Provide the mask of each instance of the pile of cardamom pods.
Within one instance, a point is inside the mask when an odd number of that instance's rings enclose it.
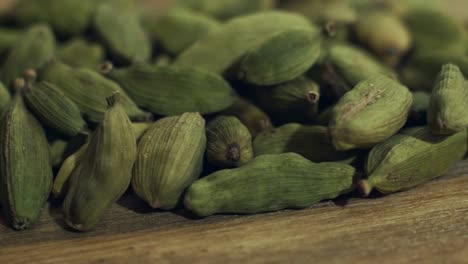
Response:
[[[435,1],[409,0],[178,0],[167,10],[157,15],[130,0],[18,0],[11,10],[0,17],[0,113],[0,195],[2,215],[14,229],[23,230],[35,223],[48,200],[62,201],[63,218],[71,228],[81,231],[93,230],[109,209],[128,189],[151,207],[168,210],[183,207],[200,217],[223,213],[247,214],[305,207],[349,193],[369,195],[373,192],[387,194],[409,189],[441,176],[463,158],[467,152],[468,100],[468,29],[439,9]]]

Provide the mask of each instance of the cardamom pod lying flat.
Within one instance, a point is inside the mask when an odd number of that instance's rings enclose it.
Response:
[[[348,150],[358,148],[369,148],[387,139],[399,131],[406,122],[413,101],[411,92],[404,86],[384,75],[377,75],[359,83],[355,88],[344,95],[334,107],[329,127],[333,143],[336,149],[341,150]]]
[[[428,125],[433,133],[438,134],[450,134],[462,131],[468,129],[468,117],[467,113],[468,105],[468,87],[465,83],[465,79],[458,66],[451,64],[445,64],[442,68],[438,76],[432,93],[427,117],[428,119]]]
[[[139,142],[137,160],[134,167],[133,173],[132,186],[135,193],[149,204],[153,208],[171,209],[176,206],[184,189],[200,176],[203,165],[203,158],[206,146],[205,121],[198,113],[186,113],[180,116],[167,117],[159,120],[152,125],[142,137]]]
[[[420,127],[410,129],[394,136],[388,140],[374,147],[371,151],[369,155],[366,167],[366,171],[369,176],[367,180],[361,181],[359,185],[361,192],[364,196],[368,196],[373,188],[383,193],[391,193],[408,189],[416,186],[433,179],[442,175],[457,162],[463,158],[467,150],[467,134],[466,130],[450,136],[440,136],[432,135],[428,128]]]
[[[96,43],[91,43],[80,37],[78,37],[73,39],[66,43],[58,49],[57,54],[58,59],[62,62],[68,65],[73,67],[84,68],[97,69],[100,64],[104,61],[105,52],[102,46]]]
[[[63,205],[64,218],[67,224],[75,230],[86,231],[94,228],[101,219],[108,208],[111,205],[126,191],[130,183],[132,175],[131,171],[136,158],[137,149],[135,136],[131,126],[131,123],[122,105],[122,98],[119,93],[114,93],[108,100],[109,109],[105,113],[103,121],[99,125],[97,129],[91,136],[85,151],[80,159],[78,154],[79,162],[70,177],[70,187],[66,195]]]
[[[0,125],[0,136],[2,140],[0,142],[0,168],[1,172],[0,177],[0,199],[4,215],[11,226],[18,230],[23,230],[29,227],[38,220],[41,211],[48,197],[52,184],[53,176],[48,143],[43,129],[40,124],[31,113],[27,110],[19,91],[18,91],[3,116]]]
[[[199,112],[203,114],[215,113],[230,107],[234,101],[234,93],[229,84],[219,75],[192,67],[155,66],[147,64],[134,64],[128,68],[118,69],[114,69],[111,63],[105,63],[102,67],[102,73],[119,84],[139,106],[160,115],[176,115],[188,112]]]
[[[222,168],[228,168],[241,166],[249,161],[253,158],[252,139],[251,135],[247,127],[242,124],[236,117],[228,116],[219,116],[208,124],[206,131],[207,139],[207,152],[206,154],[208,162]]]
[[[218,213],[234,213],[249,214],[261,212],[281,210],[287,208],[304,208],[326,199],[332,199],[344,193],[351,191],[353,187],[353,177],[356,169],[348,165],[336,163],[314,163],[297,154],[288,153],[279,155],[264,155],[259,157],[239,168],[218,171],[192,184],[186,193],[184,203],[187,208],[199,216],[207,216]]]

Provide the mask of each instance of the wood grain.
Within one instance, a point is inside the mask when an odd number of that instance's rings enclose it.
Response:
[[[325,202],[309,209],[297,211],[287,211],[251,216],[215,216],[203,219],[195,219],[182,210],[171,212],[156,212],[148,208],[131,194],[123,198],[113,207],[95,231],[88,233],[78,233],[65,230],[61,221],[58,207],[53,205],[45,211],[40,222],[30,230],[19,232],[11,230],[3,223],[0,227],[0,263],[175,263],[186,262],[203,263],[238,262],[261,263],[402,263],[468,263],[468,160],[457,166],[445,177],[406,192],[370,199],[350,197],[336,201]]]

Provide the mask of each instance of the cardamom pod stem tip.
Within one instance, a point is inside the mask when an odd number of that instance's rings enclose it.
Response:
[[[101,74],[106,75],[110,73],[113,69],[114,67],[112,63],[113,62],[107,61],[106,61],[100,65],[99,69]]]
[[[360,180],[358,183],[358,187],[360,194],[364,197],[368,197],[370,194],[372,190],[372,187],[370,183],[366,180]]]
[[[240,160],[240,148],[239,144],[235,143],[234,143],[230,145],[226,154],[226,158],[229,160],[236,162]]]

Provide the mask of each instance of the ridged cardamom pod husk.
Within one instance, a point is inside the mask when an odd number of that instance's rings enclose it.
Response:
[[[317,116],[320,97],[320,89],[317,83],[305,77],[300,77],[287,83],[285,83],[270,87],[259,87],[254,90],[254,94],[255,100],[261,108],[265,110],[274,120],[277,123],[289,123],[293,122],[310,123]]]
[[[394,66],[398,64],[401,58],[411,47],[411,36],[409,31],[401,19],[397,16],[387,11],[373,11],[360,15],[357,22],[354,26],[354,30],[359,41],[367,47],[387,64]]]
[[[296,13],[302,14],[316,23],[325,23],[331,21],[338,24],[347,25],[353,23],[355,23],[358,18],[358,14],[354,8],[350,5],[349,1],[333,0],[314,0],[310,1],[296,0],[285,0],[279,1],[278,6],[282,9]]]
[[[234,93],[229,84],[220,75],[192,67],[155,66],[147,64],[135,64],[127,68],[117,69],[113,68],[112,63],[105,63],[102,67],[102,71],[105,75],[119,84],[139,106],[159,115],[178,115],[187,112],[199,112],[203,114],[215,113],[223,110],[231,106],[234,101]]]
[[[359,83],[355,88],[344,95],[334,107],[332,116],[329,127],[333,143],[336,149],[341,150],[347,150],[359,148],[370,148],[377,144],[387,139],[399,131],[407,121],[408,115],[413,101],[412,94],[407,88],[396,81],[383,75],[377,75]]]
[[[149,31],[153,40],[161,44],[164,49],[168,52],[175,55],[179,54],[205,35],[210,32],[219,29],[221,25],[218,21],[208,16],[192,11],[180,8],[175,8],[155,19],[151,17],[150,27]]]
[[[5,28],[0,28],[0,54],[2,55],[6,53],[9,50],[16,44],[18,39],[22,36],[22,31],[17,29]]]
[[[151,126],[139,141],[137,160],[133,172],[132,187],[136,194],[149,204],[152,208],[172,209],[176,206],[183,191],[194,181],[199,177],[202,171],[204,154],[206,145],[205,120],[197,113],[186,113],[180,116],[167,117],[159,120]]]
[[[148,61],[151,56],[152,48],[150,39],[140,22],[140,19],[137,11],[130,7],[125,7],[119,4],[109,2],[109,3],[100,4],[96,11],[94,21],[94,27],[97,33],[99,34],[109,51],[115,59],[125,63],[136,61]]]
[[[55,85],[67,96],[75,103],[87,119],[93,122],[97,122],[101,121],[107,108],[106,102],[106,98],[110,96],[115,92],[119,92],[121,97],[123,106],[129,116],[133,120],[147,120],[148,114],[141,110],[126,94],[119,85],[96,72],[90,69],[82,68],[73,68],[65,64],[55,61],[51,61],[39,71],[39,79]]]
[[[7,108],[11,100],[11,96],[7,88],[0,82],[0,116]]]
[[[428,125],[433,133],[438,134],[450,134],[462,131],[468,129],[468,117],[467,113],[468,105],[468,87],[465,83],[465,79],[458,66],[451,64],[445,64],[442,68],[438,76],[433,90],[431,96],[430,105],[428,111],[427,118]]]
[[[253,138],[254,137],[263,131],[267,131],[273,128],[272,122],[269,116],[261,109],[250,101],[244,98],[240,97],[236,97],[233,105],[221,113],[224,115],[236,116],[249,130]]]
[[[334,149],[327,127],[321,126],[309,126],[292,123],[276,128],[271,131],[267,131],[260,134],[255,138],[253,144],[255,156],[268,154],[297,153],[314,162],[338,162],[350,160],[354,157],[352,152],[340,152]]]
[[[250,214],[262,212],[275,211],[287,208],[297,209],[307,207],[326,199],[332,199],[342,194],[350,191],[353,187],[353,177],[356,170],[351,166],[338,163],[314,163],[295,153],[287,153],[278,155],[266,155],[260,156],[240,168],[221,170],[199,180],[192,184],[186,193],[184,203],[187,208],[199,216],[207,216],[218,213],[233,213]]]
[[[2,67],[0,76],[3,83],[8,87],[13,88],[14,80],[21,77],[26,69],[35,69],[41,67],[54,57],[55,49],[55,38],[50,28],[46,25],[34,25],[27,29],[21,36],[9,52]]]
[[[408,131],[395,135],[386,141],[374,147],[371,151],[369,155],[366,167],[368,179],[360,182],[360,188],[363,195],[367,197],[374,188],[383,193],[392,193],[408,189],[419,185],[442,175],[449,170],[452,166],[463,158],[467,150],[467,134],[466,130],[449,136],[441,136],[433,135],[428,128],[422,127],[409,129]]]
[[[206,129],[207,143],[206,154],[208,162],[218,167],[225,168],[239,167],[248,162],[253,158],[252,138],[248,128],[239,121],[236,117],[230,116],[219,116],[208,124]]]
[[[4,114],[3,114],[0,126],[1,147],[0,158],[0,198],[4,215],[11,226],[18,230],[23,230],[29,227],[38,220],[42,209],[49,195],[52,183],[53,176],[48,143],[43,128],[35,118],[27,109],[19,92],[18,91]]]
[[[58,48],[57,55],[58,59],[62,62],[70,66],[80,68],[84,68],[97,69],[100,64],[104,61],[105,52],[102,46],[96,43],[91,43],[80,37],[77,37],[64,44]]]
[[[42,81],[37,82],[35,79],[36,75],[35,71],[27,71],[29,75],[24,87],[22,90],[25,98],[26,103],[31,110],[38,118],[38,119],[49,127],[66,136],[74,136],[81,132],[85,127],[86,123],[82,117],[80,111],[75,103],[70,99],[56,86],[50,83]]]
[[[224,20],[247,14],[254,13],[260,11],[267,10],[273,8],[275,4],[275,0],[219,0],[215,1],[209,0],[177,0],[176,2],[178,6],[190,9],[207,15],[219,19]]]
[[[35,23],[41,22],[49,24],[57,32],[63,35],[74,35],[82,33],[88,26],[91,22],[96,1],[84,0],[64,0],[60,1],[52,0],[18,0],[14,9],[14,17],[15,21],[22,25],[29,25]]]
[[[243,58],[240,63],[238,76],[240,79],[252,84],[265,86],[278,84],[290,81],[302,75],[315,64],[320,54],[322,38],[319,29],[308,27],[301,29],[294,29],[285,30],[276,34],[267,39],[257,47],[251,48]]]
[[[109,108],[106,112],[103,120],[90,137],[88,145],[79,162],[70,177],[70,187],[66,195],[63,205],[64,218],[67,224],[75,230],[86,231],[95,227],[102,218],[107,210],[127,189],[130,183],[132,175],[132,170],[136,157],[137,149],[135,136],[131,126],[131,123],[123,107],[122,98],[117,92],[107,99]]]
[[[220,74],[222,74],[237,62],[250,50],[256,47],[279,32],[293,28],[302,28],[313,27],[306,18],[296,14],[278,11],[269,11],[255,14],[237,17],[224,24],[220,29],[207,34],[182,53],[177,59],[174,64],[176,66],[193,66]]]

